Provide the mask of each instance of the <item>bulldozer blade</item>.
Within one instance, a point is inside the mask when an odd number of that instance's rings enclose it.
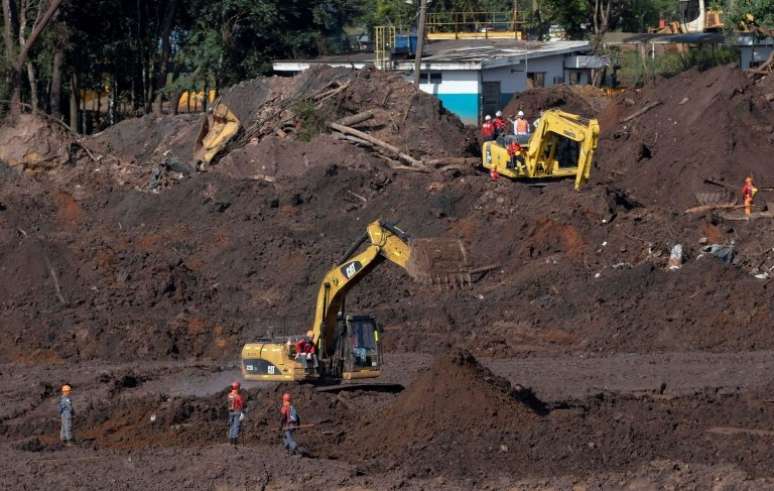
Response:
[[[415,280],[423,283],[451,288],[459,288],[468,286],[472,283],[468,255],[461,241],[457,239],[424,238],[412,240],[410,244],[412,252],[407,267],[408,272]]]

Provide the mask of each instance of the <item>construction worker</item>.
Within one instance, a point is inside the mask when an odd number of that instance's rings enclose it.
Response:
[[[72,402],[70,398],[71,386],[66,384],[61,387],[61,395],[58,406],[61,420],[60,437],[61,441],[67,446],[72,445],[72,418],[75,413]]]
[[[281,412],[281,428],[283,432],[283,446],[293,455],[299,447],[293,438],[293,434],[299,425],[300,419],[295,408],[291,403],[291,395],[288,393],[283,393]]]
[[[484,123],[482,124],[481,131],[481,136],[483,141],[490,141],[495,139],[495,128],[490,115],[486,115],[484,119]]]
[[[744,182],[744,185],[742,189],[742,194],[744,206],[745,214],[748,220],[751,218],[752,208],[753,199],[758,190],[753,184],[753,180],[752,176],[747,176]]]
[[[295,359],[302,361],[306,368],[315,366],[316,355],[316,349],[312,339],[313,339],[313,335],[312,331],[308,331],[305,336],[297,341],[295,346],[296,350]]]
[[[512,121],[514,130],[514,135],[518,136],[523,135],[527,135],[530,133],[529,128],[529,123],[525,117],[525,113],[520,110],[517,114],[517,118]]]
[[[228,435],[229,441],[232,445],[237,445],[241,423],[244,419],[244,400],[239,392],[240,388],[239,382],[233,382],[231,385],[231,390],[228,395],[227,400],[229,415],[228,423],[229,425]]]
[[[495,138],[506,134],[507,122],[503,117],[502,111],[497,110],[495,118],[493,121],[493,125],[495,130]]]
[[[510,160],[507,167],[511,169],[521,168],[524,164],[524,158],[522,154],[522,148],[517,141],[512,141],[506,146],[507,150]]]

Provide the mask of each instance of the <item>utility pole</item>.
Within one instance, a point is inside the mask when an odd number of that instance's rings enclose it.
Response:
[[[414,82],[417,88],[419,89],[421,69],[421,60],[424,41],[425,20],[427,7],[427,0],[421,0],[419,12],[419,16],[417,30],[417,38],[415,60],[415,65]]]

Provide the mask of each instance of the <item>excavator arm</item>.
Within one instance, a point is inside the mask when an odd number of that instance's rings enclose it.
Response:
[[[560,177],[575,176],[575,189],[578,190],[589,179],[594,151],[596,150],[599,136],[599,125],[596,119],[588,119],[581,116],[557,110],[549,110],[544,112],[531,139],[527,151],[527,164],[534,166],[532,173],[537,176],[543,175]]]
[[[318,292],[314,318],[311,330],[312,340],[318,348],[322,357],[329,356],[335,349],[337,316],[342,309],[345,296],[348,290],[358,283],[366,274],[384,258],[405,269],[409,268],[412,249],[407,234],[394,226],[376,221],[368,225],[366,233],[350,249],[339,264],[328,271],[321,284]],[[361,252],[357,252],[364,244],[368,244]]]

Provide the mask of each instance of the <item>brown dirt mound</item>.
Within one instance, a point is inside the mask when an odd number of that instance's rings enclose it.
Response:
[[[328,134],[326,123],[366,111],[373,112],[373,118],[355,125],[358,129],[394,146],[417,159],[430,158],[459,157],[475,151],[472,129],[464,127],[458,118],[444,109],[437,98],[418,91],[400,75],[374,70],[355,70],[321,67],[308,70],[292,78],[274,77],[247,81],[224,90],[221,100],[234,109],[242,124],[242,130],[220,155],[220,171],[233,176],[273,180],[285,176],[299,176],[312,167],[324,167],[330,164],[375,166],[381,162],[362,149]],[[202,115],[150,116],[124,121],[86,140],[94,151],[106,157],[103,166],[120,167],[111,171],[119,185],[146,187],[153,167],[172,160],[190,168]],[[346,155],[344,159],[336,159],[335,155]]]
[[[602,136],[597,161],[605,163],[591,177],[596,180],[613,180],[649,205],[658,205],[679,211],[697,204],[694,193],[705,191],[723,191],[719,187],[706,184],[704,179],[712,179],[729,185],[732,190],[740,188],[746,175],[752,173],[760,182],[770,178],[771,146],[774,142],[774,106],[766,100],[764,87],[757,85],[734,66],[719,66],[703,72],[691,70],[642,90],[625,92],[601,117]],[[619,122],[648,104],[662,103],[644,114],[626,123]]]
[[[520,109],[524,111],[527,118],[531,121],[538,117],[539,112],[546,109],[557,108],[570,113],[577,114],[587,117],[594,117],[605,109],[609,100],[601,90],[586,86],[570,86],[560,85],[555,87],[531,89],[515,95],[509,102],[503,111],[504,115],[513,119]]]
[[[48,119],[30,114],[23,114],[18,116],[16,120],[6,122],[0,126],[0,161],[12,167],[32,172],[46,171],[59,168],[76,160],[74,153],[77,151],[75,139],[67,130]]]
[[[387,457],[429,473],[451,469],[463,474],[480,470],[482,460],[486,468],[494,470],[502,467],[509,458],[500,445],[513,445],[506,436],[524,427],[534,426],[546,410],[543,404],[527,389],[514,390],[510,383],[479,364],[469,352],[455,351],[439,357],[427,371],[423,373],[388,407],[374,418],[364,421],[361,426],[347,436],[347,443],[353,451],[364,458],[377,460]],[[475,466],[471,466],[470,455],[477,455],[481,458]]]

